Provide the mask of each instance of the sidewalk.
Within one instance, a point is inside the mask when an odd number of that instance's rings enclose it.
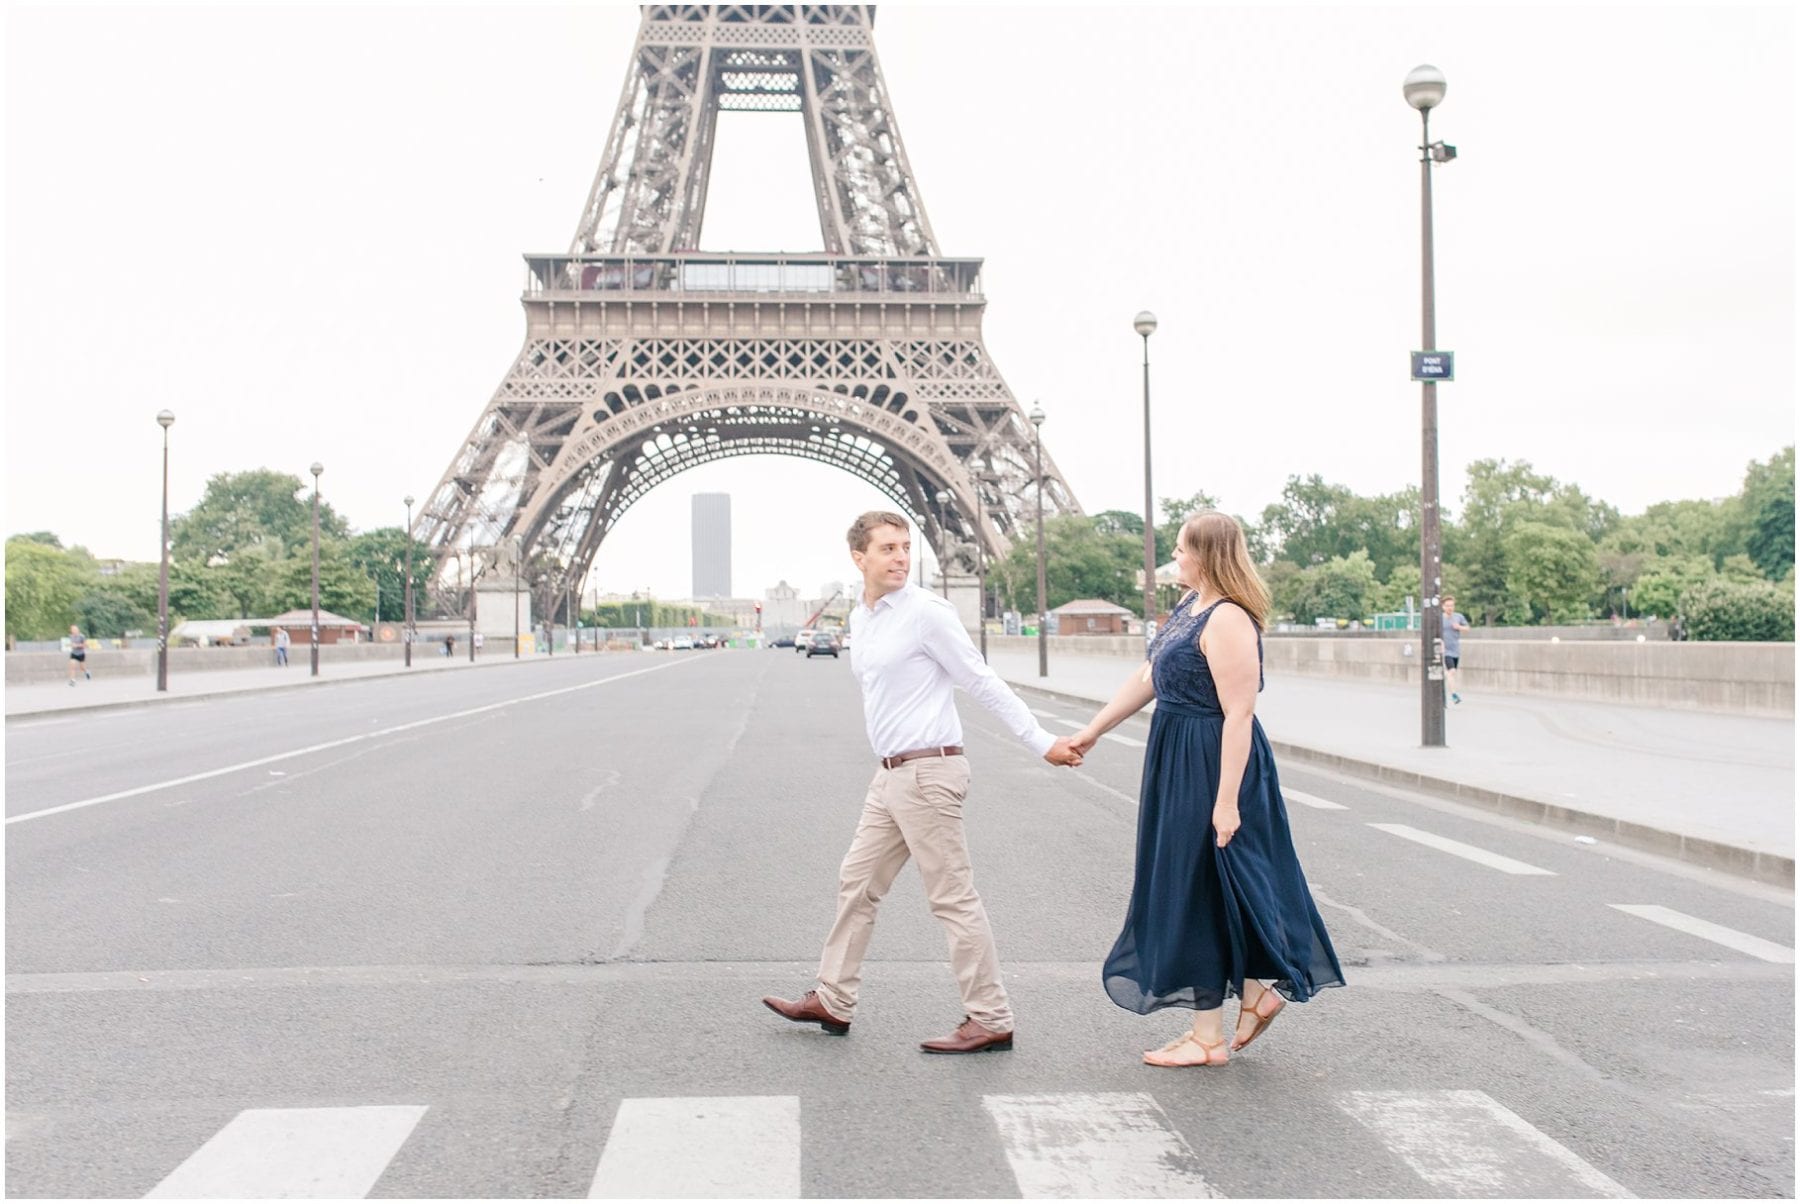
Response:
[[[1293,675],[1269,678],[1256,710],[1278,756],[1456,796],[1459,801],[1786,886],[1792,887],[1795,816],[1794,721],[1515,695],[1470,695],[1447,714],[1447,748],[1420,748],[1419,694],[1416,688]],[[1012,684],[1085,701],[1104,702],[1143,662],[1115,656],[1053,656],[1048,678],[1038,678],[1035,652],[1008,652],[990,655],[995,671]]]
[[[311,677],[309,661],[302,650],[287,667],[248,668],[170,674],[167,693],[158,693],[153,675],[143,673],[78,681],[73,689],[63,681],[6,686],[4,712],[6,719],[82,710],[112,709],[190,701],[244,692],[303,688],[406,673],[447,672],[544,661],[544,655],[514,660],[508,647],[504,652],[485,652],[471,663],[465,652],[454,658],[416,650],[410,670],[401,659],[323,663],[319,678]]]

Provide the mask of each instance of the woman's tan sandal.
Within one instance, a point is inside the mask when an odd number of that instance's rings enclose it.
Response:
[[[1231,1048],[1234,1052],[1244,1049],[1265,1031],[1286,1007],[1286,1001],[1275,991],[1266,987],[1254,1006],[1246,1005],[1241,1007],[1238,1020],[1240,1030],[1246,1015],[1254,1020],[1254,1025],[1247,1034],[1239,1036],[1233,1043]],[[1262,1011],[1263,1001],[1272,997],[1278,1001],[1275,1010],[1266,1013]]]
[[[1207,1066],[1221,1066],[1227,1064],[1229,1057],[1228,1051],[1215,1060],[1214,1052],[1223,1050],[1227,1043],[1223,1038],[1216,1042],[1204,1042],[1198,1039],[1191,1030],[1157,1050],[1146,1052],[1142,1057],[1146,1064],[1159,1067],[1176,1068]],[[1197,1060],[1179,1060],[1167,1056],[1183,1046],[1190,1044],[1198,1048],[1203,1056]]]

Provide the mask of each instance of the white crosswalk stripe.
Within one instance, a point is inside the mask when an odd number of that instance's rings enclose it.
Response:
[[[801,1192],[800,1100],[794,1096],[631,1098],[621,1102],[588,1195],[592,1198],[797,1198]]]
[[[1284,800],[1289,803],[1297,803],[1314,809],[1327,810],[1349,810],[1345,805],[1308,793],[1290,789],[1284,787],[1281,792]]]
[[[1657,905],[1611,904],[1614,909],[1715,943],[1767,962],[1782,964],[1795,964],[1795,950],[1790,947]]]
[[[1102,734],[1102,739],[1141,749],[1147,747],[1146,742],[1112,732]],[[1047,716],[1056,722],[1069,728],[1078,730],[1086,726],[1085,722],[1067,719],[1055,716]]]
[[[1217,1181],[1238,1174],[1247,1185],[1257,1182],[1257,1167],[1238,1164],[1203,1132],[1184,1136],[1150,1093],[987,1094],[981,1101],[1023,1198],[1226,1198]],[[588,1191],[589,1198],[799,1198],[802,1194],[802,1104],[798,1096],[632,1097],[620,1101]],[[1628,1189],[1480,1090],[1368,1090],[1338,1094],[1335,1106],[1357,1122],[1362,1143],[1378,1143],[1419,1176],[1424,1194],[1455,1198],[1626,1197]],[[424,1117],[426,1106],[383,1106],[247,1110],[237,1115],[148,1193],[153,1198],[365,1198]],[[1791,1089],[1757,1092],[1757,1105],[1792,1103]],[[441,1195],[457,1196],[457,1172],[445,1167]],[[889,1169],[898,1193],[904,1195],[906,1167]],[[1693,1108],[1719,1109],[1711,1096],[1695,1096]]]
[[[1630,1198],[1629,1191],[1480,1090],[1350,1092],[1339,1099],[1339,1107],[1371,1131],[1435,1190],[1451,1198]]]
[[[1499,855],[1469,844],[1453,840],[1401,824],[1372,823],[1368,826],[1509,874],[1555,876],[1555,872]]]
[[[322,1108],[252,1109],[238,1114],[147,1194],[147,1198],[364,1198],[427,1110],[425,1106],[367,1106]]]
[[[1202,1177],[1197,1157],[1151,1096],[1141,1093],[1070,1093],[1037,1095],[988,1095],[983,1104],[998,1126],[1005,1153],[1024,1199],[1115,1198],[1219,1198]]]

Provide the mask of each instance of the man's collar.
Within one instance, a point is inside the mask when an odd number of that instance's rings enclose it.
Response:
[[[872,612],[883,606],[894,606],[899,604],[904,594],[913,587],[913,583],[909,581],[900,588],[883,595],[872,607],[866,602],[866,588],[858,602],[859,608]]]

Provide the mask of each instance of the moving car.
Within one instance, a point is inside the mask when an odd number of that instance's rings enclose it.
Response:
[[[839,657],[840,647],[838,636],[833,632],[815,632],[811,637],[804,653],[809,659],[815,655],[828,655],[835,659]]]
[[[793,641],[793,646],[797,652],[805,652],[816,633],[814,629],[808,628],[798,632]]]

